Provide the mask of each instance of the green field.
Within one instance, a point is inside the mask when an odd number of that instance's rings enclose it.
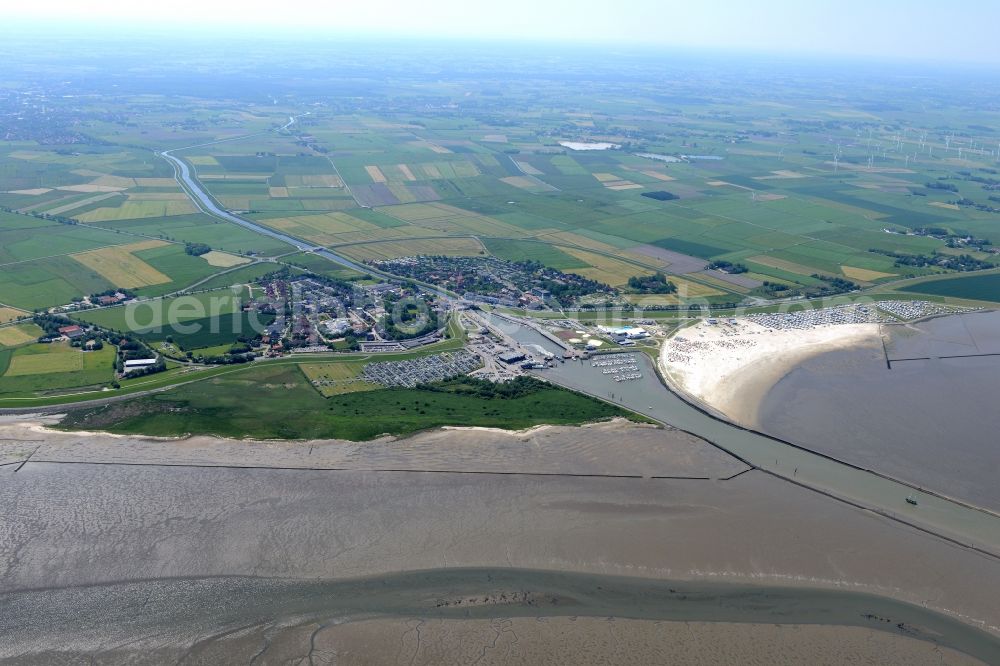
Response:
[[[161,327],[146,329],[140,328],[133,331],[135,335],[149,342],[171,341],[183,351],[196,351],[203,348],[232,344],[240,338],[251,339],[262,333],[267,325],[274,321],[274,315],[258,315],[254,312],[237,312],[235,313],[176,322]]]
[[[201,318],[210,313],[221,314],[229,314],[239,309],[243,296],[239,289],[223,288],[181,296],[153,299],[120,306],[85,311],[74,314],[74,318],[87,322],[91,322],[109,329],[125,331],[128,327],[129,320],[137,322],[140,328],[154,325]]]
[[[403,435],[444,425],[465,425],[519,429],[542,423],[574,424],[624,415],[619,408],[563,389],[543,387],[523,397],[508,399],[485,399],[456,392],[433,392],[414,389],[384,389],[323,398],[309,383],[296,365],[271,365],[208,380],[128,402],[75,411],[62,423],[62,427],[74,429],[96,428],[116,432],[167,436],[200,433],[239,438],[284,439],[335,438],[363,441],[385,434]],[[257,390],[262,385],[274,387],[267,391]]]
[[[97,386],[111,382],[114,377],[113,366],[116,351],[108,344],[102,350],[84,352],[65,343],[32,344],[3,352],[6,356],[4,373],[0,376],[0,396],[57,394],[72,389]]]
[[[900,292],[923,294],[1000,303],[1000,272],[986,275],[970,275],[952,278],[929,280],[899,288]]]

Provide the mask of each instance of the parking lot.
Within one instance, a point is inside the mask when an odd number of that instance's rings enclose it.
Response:
[[[385,386],[406,387],[411,388],[419,384],[440,381],[454,376],[466,374],[480,367],[482,363],[479,357],[464,350],[452,352],[444,352],[434,355],[401,361],[388,361],[369,363],[364,369],[362,375],[365,380]]]

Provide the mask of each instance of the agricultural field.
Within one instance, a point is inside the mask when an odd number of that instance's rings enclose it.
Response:
[[[1000,303],[1000,272],[981,275],[969,275],[956,277],[926,280],[899,288],[899,291],[914,294],[940,296],[950,298],[964,299]]]
[[[45,333],[35,323],[24,323],[20,324],[0,327],[0,347],[6,348],[19,346],[34,341]]]
[[[150,332],[161,328],[166,329],[172,326],[217,315],[232,315],[240,311],[245,294],[242,289],[218,289],[168,298],[160,298],[107,308],[82,311],[73,315],[74,319],[114,331]]]
[[[116,351],[108,344],[102,350],[84,351],[64,343],[39,344],[35,343],[11,349],[0,350],[0,365],[4,370],[0,377],[0,395],[8,396],[19,395],[27,396],[48,394],[86,387],[98,387],[111,382],[114,377],[113,365]]]
[[[96,272],[114,286],[129,289],[151,286],[170,282],[171,278],[157,270],[136,256],[136,252],[167,246],[165,241],[150,240],[132,244],[74,254],[70,256],[84,266]]]
[[[909,101],[891,78],[871,87],[874,97],[897,100],[892,104],[834,99],[820,80],[771,81],[769,103],[760,102],[754,87],[730,73],[701,76],[671,65],[635,65],[636,84],[624,88],[609,65],[594,61],[585,67],[593,86],[584,92],[567,83],[560,72],[540,70],[544,87],[501,76],[447,82],[422,76],[420,68],[399,70],[387,107],[378,95],[329,96],[304,90],[262,107],[234,91],[230,102],[194,95],[182,108],[170,103],[168,93],[119,98],[129,121],[111,119],[96,108],[74,121],[94,140],[75,138],[72,147],[26,139],[0,143],[0,205],[13,212],[0,214],[0,304],[27,309],[57,305],[86,294],[130,283],[144,295],[167,293],[236,266],[237,257],[282,255],[295,251],[280,241],[200,212],[173,178],[173,168],[154,151],[170,149],[187,162],[219,205],[267,227],[363,261],[426,253],[468,255],[483,252],[514,261],[529,259],[621,287],[632,276],[664,271],[681,287],[671,302],[759,303],[786,294],[805,294],[837,278],[874,291],[898,281],[936,274],[935,258],[968,254],[987,265],[1000,263],[989,241],[1000,224],[998,152],[989,115],[963,98],[932,108]],[[209,245],[214,251],[197,260],[179,257],[174,247],[127,250],[148,239]],[[720,260],[746,268],[739,276],[706,267]],[[787,292],[762,290],[763,282],[788,286]],[[328,274],[340,268],[311,265],[308,269]]]
[[[20,309],[3,306],[0,306],[0,324],[4,324],[29,315],[30,313]]]
[[[338,247],[339,252],[353,259],[360,261],[377,261],[404,256],[425,255],[468,256],[477,256],[486,254],[482,244],[478,239],[470,238],[439,238],[435,239],[418,239],[403,241],[382,241],[352,244]]]

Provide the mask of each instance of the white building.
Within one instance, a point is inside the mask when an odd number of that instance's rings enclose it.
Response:
[[[134,370],[151,366],[157,363],[158,359],[154,358],[150,359],[142,359],[126,360],[124,363],[123,374],[128,373]]]
[[[615,328],[599,326],[599,330],[609,336],[613,341],[618,342],[625,340],[632,340],[646,338],[650,335],[645,329],[638,327],[629,327]]]

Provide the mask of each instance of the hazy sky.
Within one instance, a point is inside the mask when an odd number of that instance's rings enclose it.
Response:
[[[517,38],[539,41],[609,41],[677,47],[731,48],[741,50],[824,53],[958,62],[971,61],[1000,64],[1000,0],[346,0],[167,0],[44,0],[17,2],[2,2],[8,27],[11,19],[42,21],[49,26],[63,18],[73,25],[141,22],[159,30],[175,28],[182,31],[263,29],[276,32],[305,31],[329,34],[374,34],[436,37]]]

